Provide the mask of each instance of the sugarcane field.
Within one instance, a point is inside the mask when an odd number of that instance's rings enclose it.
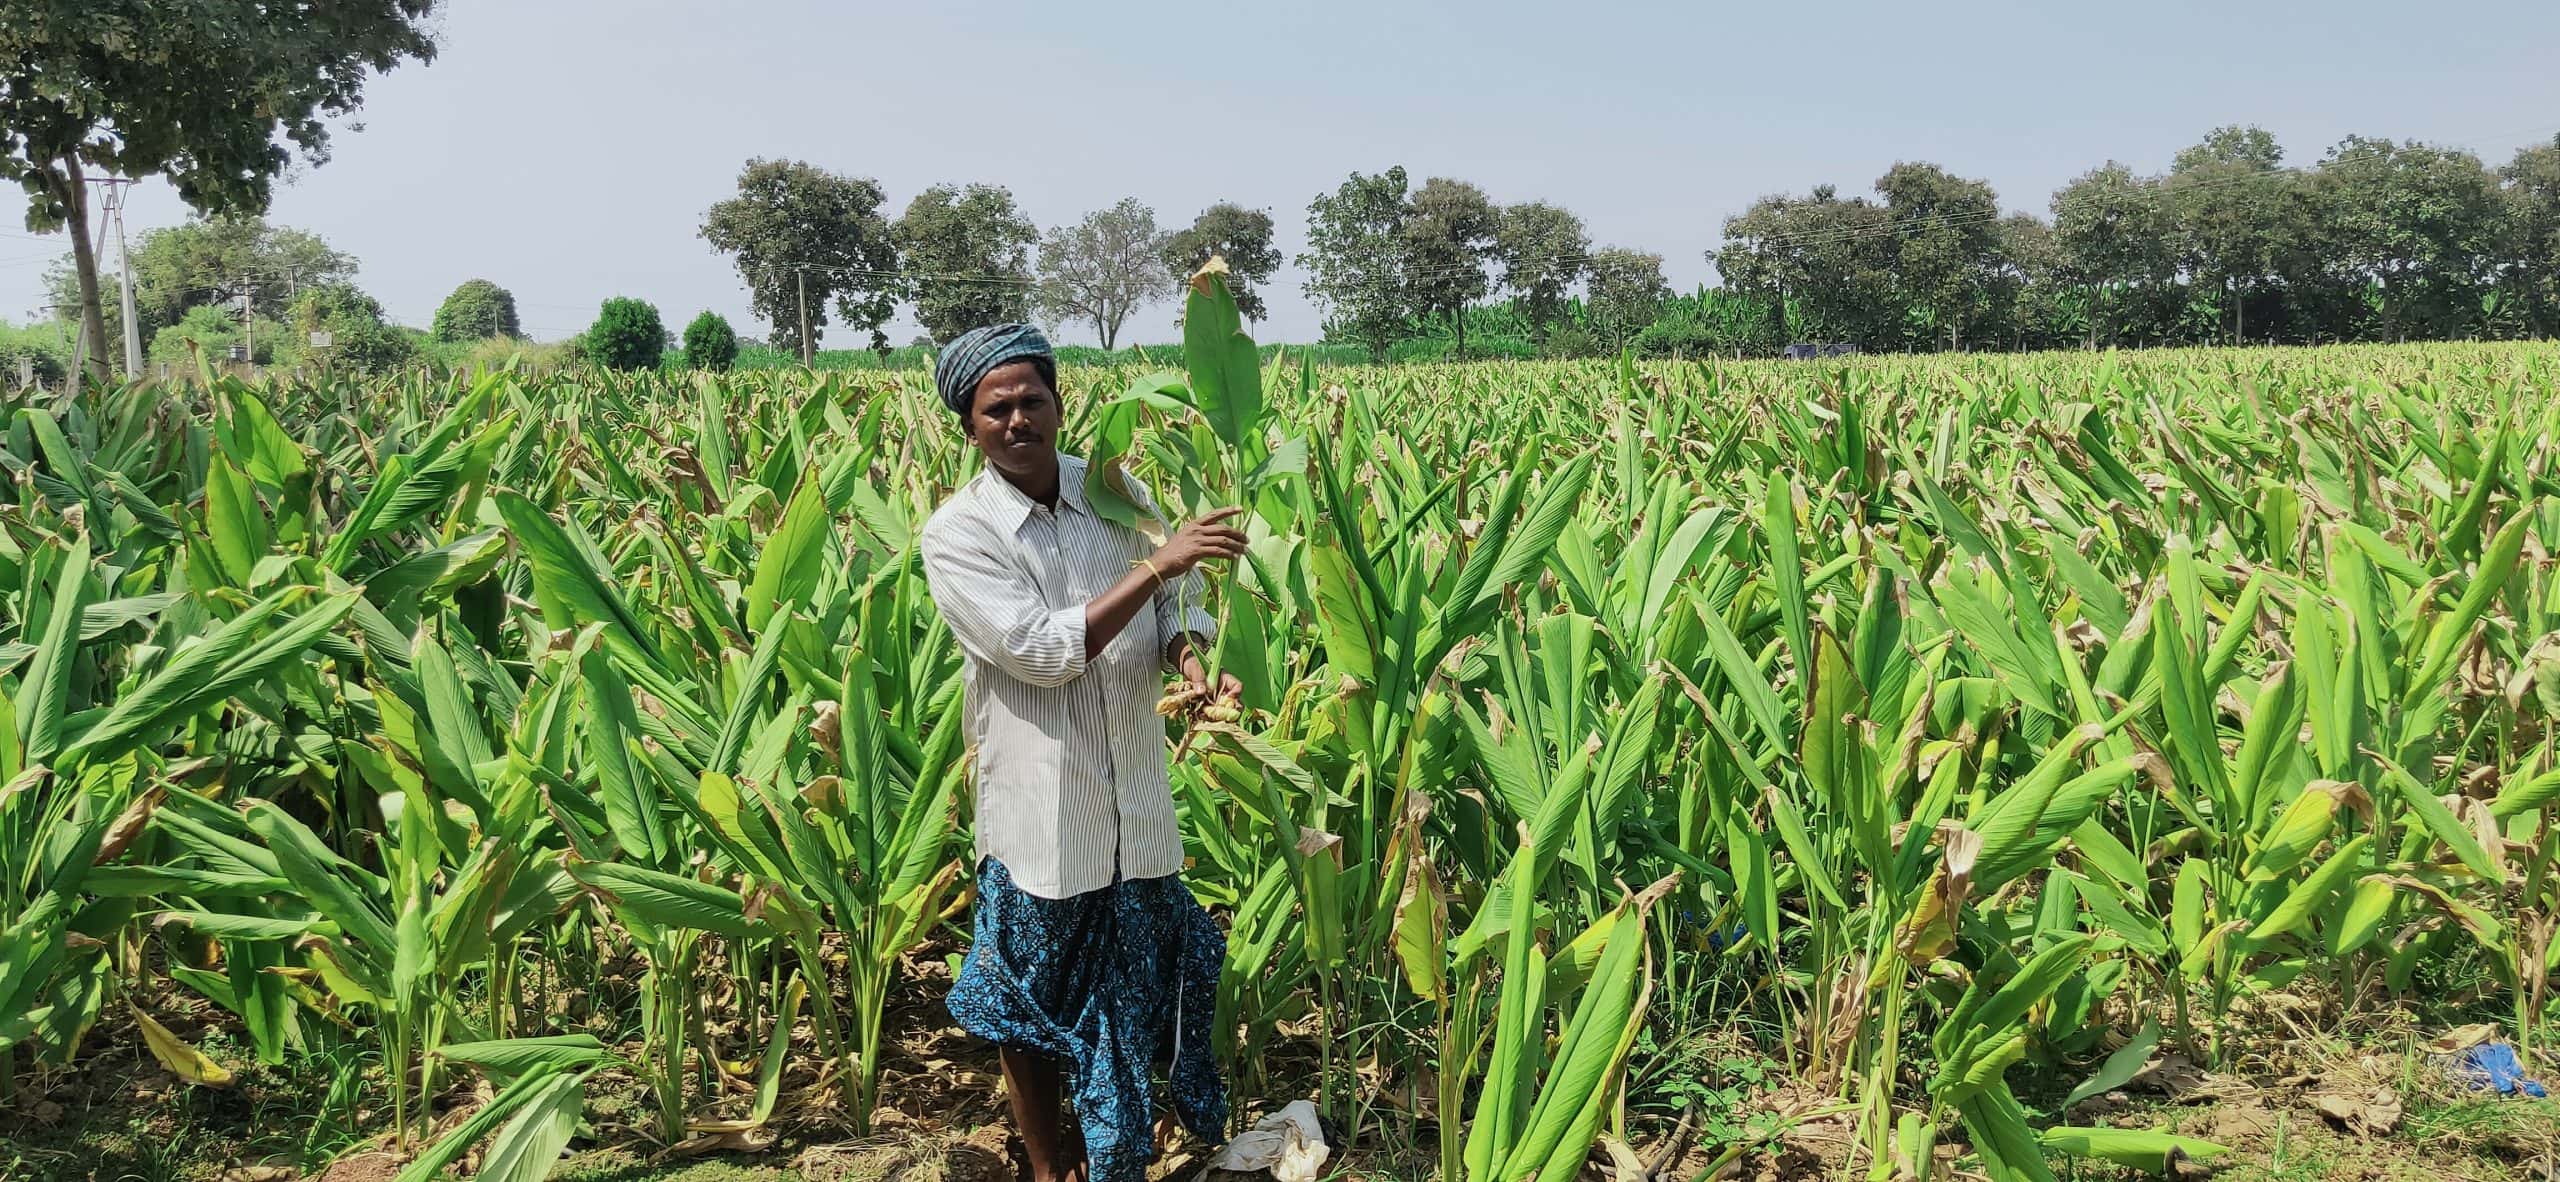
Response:
[[[2126,11],[1688,6],[1264,6],[490,4],[485,0],[0,0],[0,170],[25,212],[0,232],[0,1182],[2552,1182],[2560,1164],[2560,131],[2559,10],[2514,0]]]

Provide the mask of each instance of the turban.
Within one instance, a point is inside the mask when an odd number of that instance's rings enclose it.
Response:
[[[1011,323],[976,328],[950,341],[941,349],[934,369],[934,381],[942,399],[954,414],[967,417],[978,385],[991,372],[1011,362],[1030,360],[1054,392],[1056,384],[1055,360],[1049,343],[1039,330],[1027,324]]]

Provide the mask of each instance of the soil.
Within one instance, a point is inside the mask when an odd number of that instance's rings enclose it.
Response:
[[[2230,1148],[2212,1163],[2182,1163],[2177,1175],[2240,1182],[2309,1182],[2313,1179],[2431,1182],[2517,1182],[2560,1178],[2560,1101],[2484,1096],[2445,1080],[2415,1049],[2386,1054],[2331,1047],[2318,1056],[2272,1039],[2269,1051],[2233,1055],[2244,1073],[2208,1072],[2171,1053],[2123,1089],[2081,1103],[2064,1123],[2171,1130]],[[17,1092],[0,1105],[0,1180],[34,1182],[393,1182],[402,1159],[357,1132],[379,1128],[388,1105],[375,1070],[344,1111],[330,1108],[330,1074],[324,1069],[261,1066],[222,1015],[173,993],[150,1006],[154,1015],[235,1073],[223,1089],[185,1086],[151,1058],[128,1023],[93,1032],[75,1070],[20,1070]],[[591,1083],[586,1125],[552,1178],[565,1182],[1005,1182],[1017,1172],[994,1051],[947,1024],[931,981],[918,981],[888,1023],[904,1034],[884,1075],[870,1136],[854,1137],[813,1055],[796,1056],[784,1081],[784,1103],[766,1129],[685,1155],[664,1149],[646,1133],[654,1102],[640,1079],[604,1074]],[[1826,1099],[1780,1089],[1752,1098],[1749,1110],[1782,1114],[1775,1135],[1742,1151],[1640,1115],[1617,1153],[1597,1151],[1585,1178],[1615,1182],[1628,1176],[1612,1160],[1656,1166],[1653,1182],[1713,1177],[1767,1182],[1862,1175],[1869,1165],[1847,1118],[1825,1114]],[[1417,1143],[1373,1124],[1335,1162],[1341,1182],[1403,1182],[1432,1175],[1437,1163],[1427,1120]],[[1204,1170],[1209,1147],[1177,1141],[1152,1171],[1158,1182],[1235,1182]],[[1941,1177],[1979,1177],[1955,1126],[1940,1131]],[[462,1121],[485,1093],[457,1084],[435,1106],[438,1128]],[[697,1116],[746,1116],[753,1087],[735,1080]],[[2063,1174],[2075,1180],[2133,1179],[2145,1174],[2082,1162]],[[1245,1123],[1289,1099],[1274,1095],[1243,1105]],[[1310,1048],[1284,1047],[1266,1066],[1313,1058]],[[2052,1119],[2060,1097],[2029,1093],[2028,1104]],[[2560,1063],[2539,1061],[2542,1077],[2560,1081]]]

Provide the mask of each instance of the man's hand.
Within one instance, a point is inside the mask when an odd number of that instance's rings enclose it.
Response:
[[[1187,697],[1210,697],[1207,672],[1188,636],[1176,640],[1179,648],[1178,665],[1184,681],[1180,691]],[[1233,706],[1239,702],[1243,687],[1240,681],[1229,671],[1221,670],[1215,695],[1216,703]]]
[[[1212,512],[1182,526],[1156,550],[1150,561],[1159,578],[1168,581],[1179,578],[1210,560],[1232,560],[1246,553],[1247,539],[1244,531],[1224,523],[1242,512],[1242,508],[1228,508]]]

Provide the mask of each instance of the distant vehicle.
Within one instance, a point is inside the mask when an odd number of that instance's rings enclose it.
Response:
[[[1797,343],[1786,345],[1782,356],[1791,360],[1807,360],[1860,354],[1860,347],[1853,343],[1834,342],[1830,343]]]

